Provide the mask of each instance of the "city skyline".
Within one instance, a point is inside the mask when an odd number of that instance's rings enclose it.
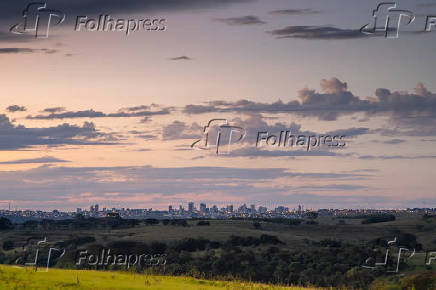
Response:
[[[163,0],[155,1],[125,0],[124,4],[87,0],[75,1],[54,0],[46,3],[58,20],[47,32],[47,38],[38,38],[35,31],[24,28],[29,1],[6,0],[0,3],[0,58],[5,69],[1,70],[0,139],[0,208],[16,207],[24,209],[70,210],[93,203],[117,208],[148,207],[163,209],[169,204],[180,205],[190,201],[209,204],[262,204],[269,208],[302,204],[310,208],[419,208],[436,206],[434,170],[436,158],[436,85],[434,71],[434,47],[436,27],[428,26],[427,16],[436,14],[436,7],[426,1],[396,0],[397,7],[416,16],[411,24],[401,23],[397,39],[363,29],[374,21],[374,11],[380,3],[372,0],[353,3],[337,0],[327,1],[285,0],[262,1],[250,0]],[[218,136],[208,133],[218,129],[238,128],[244,137],[231,147],[228,154],[217,155],[213,149],[193,146],[195,142]],[[101,15],[126,23],[131,19],[137,26],[142,19],[142,28],[130,33],[100,26]],[[285,132],[308,137],[304,146],[273,146],[271,135],[281,140]],[[343,137],[344,146],[336,148],[327,136]],[[157,20],[157,30],[146,30],[153,20]],[[217,127],[207,128],[212,120],[221,120]],[[390,10],[386,9],[376,15],[386,18]],[[312,149],[310,140],[319,142]],[[80,20],[80,31],[74,28]]]

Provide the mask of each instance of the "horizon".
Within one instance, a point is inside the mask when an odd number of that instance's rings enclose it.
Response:
[[[436,7],[424,1],[396,1],[398,8],[409,11],[416,17],[410,25],[400,22],[399,37],[394,39],[367,30],[379,2],[371,0],[352,4],[342,1],[266,1],[244,0],[128,1],[124,4],[95,2],[87,0],[71,3],[61,0],[47,1],[53,22],[46,29],[30,30],[22,13],[30,2],[6,0],[0,4],[0,58],[5,69],[1,71],[0,142],[0,209],[11,201],[21,208],[66,210],[97,203],[119,208],[162,208],[171,203],[204,202],[208,204],[263,204],[267,206],[304,204],[311,208],[436,208],[434,168],[436,157],[436,85],[434,73],[434,47],[436,28],[428,17],[436,14]],[[101,22],[101,15],[107,15],[124,23],[118,30]],[[303,138],[292,140],[288,138],[291,133]]]

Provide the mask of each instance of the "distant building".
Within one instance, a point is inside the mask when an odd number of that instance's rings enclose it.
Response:
[[[173,208],[172,205],[169,205],[168,210],[169,213],[171,214],[173,212]]]
[[[83,211],[82,210],[81,208],[77,208],[76,211],[77,214],[79,214]]]
[[[188,210],[190,213],[194,212],[194,203],[193,202],[189,202],[188,206]]]
[[[206,204],[205,203],[201,203],[200,206],[200,212],[205,213],[206,213],[207,209]]]
[[[250,213],[253,215],[256,213],[255,206],[253,203],[250,207]]]
[[[262,206],[259,206],[258,210],[259,214],[265,214],[267,212],[267,208]]]

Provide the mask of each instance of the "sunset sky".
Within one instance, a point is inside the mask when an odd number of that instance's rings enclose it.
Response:
[[[0,209],[6,209],[9,204],[18,209],[71,210],[98,202],[101,207],[149,208],[163,209],[192,201],[223,206],[228,204],[285,205],[293,208],[301,204],[308,208],[385,208],[436,207],[436,59],[435,55],[436,31],[425,32],[427,15],[436,15],[436,3],[429,1],[396,1],[398,9],[411,11],[417,16],[412,24],[402,27],[398,39],[387,39],[382,35],[366,36],[359,29],[370,21],[379,1],[313,0],[139,0],[107,1],[101,0],[47,1],[47,7],[65,12],[65,22],[51,28],[48,39],[37,39],[30,33],[19,35],[8,32],[12,25],[23,22],[22,12],[30,1],[4,0],[0,3],[0,94]],[[257,132],[264,131],[279,134],[283,129],[307,135],[345,134],[347,143],[343,149],[320,148],[307,151],[296,148],[255,147]],[[247,129],[247,139],[233,147],[229,155],[216,155],[213,150],[194,150],[189,146],[202,136],[203,127],[216,118],[229,120],[230,124]],[[77,15],[97,19],[101,13],[116,19],[165,19],[166,30],[160,31],[134,31],[129,36],[119,31],[74,31]]]

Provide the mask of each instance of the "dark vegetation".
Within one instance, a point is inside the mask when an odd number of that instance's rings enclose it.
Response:
[[[237,279],[268,283],[293,285],[327,287],[331,286],[346,289],[368,289],[369,285],[387,277],[386,271],[380,269],[374,270],[362,268],[362,261],[386,250],[390,236],[384,236],[358,245],[342,240],[328,238],[318,239],[304,238],[298,247],[292,247],[276,235],[266,234],[263,230],[269,226],[285,225],[281,227],[292,231],[300,227],[313,228],[325,226],[318,223],[316,214],[306,219],[281,219],[249,220],[246,224],[256,236],[250,235],[232,235],[220,241],[203,238],[188,237],[175,240],[145,242],[140,239],[131,238],[127,239],[120,235],[118,240],[109,239],[106,243],[103,235],[95,234],[91,231],[56,243],[56,248],[63,248],[68,250],[62,259],[53,259],[52,266],[64,268],[77,268],[76,262],[80,251],[87,250],[96,254],[105,249],[110,249],[113,254],[157,254],[166,256],[167,262],[165,266],[152,267],[144,265],[133,269],[137,271],[149,271],[160,274],[171,275],[190,275],[198,278],[217,279]],[[85,230],[100,229],[107,234],[113,229],[160,226],[163,231],[171,227],[213,227],[214,223],[207,220],[158,220],[154,219],[138,220],[122,219],[116,216],[99,219],[91,218],[86,219],[80,216],[75,219],[58,221],[28,221],[20,225],[14,225],[6,219],[0,219],[0,228],[4,231],[19,230],[27,235],[35,235],[45,230],[53,230],[67,232],[71,229],[79,229],[81,233]],[[22,247],[8,238],[3,241],[2,247],[5,253],[0,252],[0,263],[13,264],[21,254],[16,251]],[[434,281],[434,275],[423,274],[399,281],[409,290],[414,285],[415,289],[435,289],[430,287]],[[416,235],[396,229],[395,234],[400,245],[420,251],[424,248],[418,241]],[[125,266],[103,265],[96,266],[80,265],[84,269],[94,269],[123,270]],[[393,220],[391,216],[362,216],[363,221],[377,222]],[[403,271],[408,271],[409,264],[401,263],[399,268]],[[387,262],[392,266],[395,261],[393,257]],[[422,217],[427,220],[433,217]],[[42,267],[45,260],[41,259]],[[341,217],[340,222],[347,217]]]

